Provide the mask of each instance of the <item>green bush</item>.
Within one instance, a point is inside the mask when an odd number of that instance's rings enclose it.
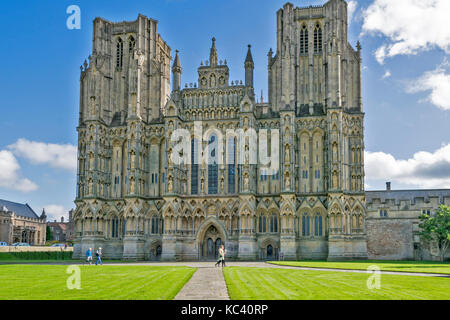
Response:
[[[0,252],[0,261],[23,260],[71,260],[73,252],[65,251],[67,252],[61,251],[56,251],[54,252]]]

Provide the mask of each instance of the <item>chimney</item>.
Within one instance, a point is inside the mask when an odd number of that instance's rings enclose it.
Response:
[[[391,182],[386,182],[386,191],[391,191]]]

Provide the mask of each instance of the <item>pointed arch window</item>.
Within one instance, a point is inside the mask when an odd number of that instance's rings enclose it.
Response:
[[[308,52],[308,31],[306,25],[303,25],[301,30],[300,33],[300,54],[307,54]]]
[[[322,216],[318,215],[316,215],[315,218],[315,236],[322,236]]]
[[[273,233],[277,233],[278,231],[278,219],[277,215],[273,214],[272,214],[270,218],[270,232]]]
[[[135,48],[135,41],[134,37],[130,36],[129,39],[128,47],[130,55],[131,54],[132,54]]]
[[[122,39],[119,38],[117,41],[116,48],[116,66],[119,70],[120,69],[123,67],[123,43]]]
[[[191,194],[198,194],[198,154],[197,149],[198,151],[198,143],[196,139],[192,139],[191,142]]]
[[[119,236],[119,219],[116,217],[114,217],[111,222],[111,238],[118,238]]]
[[[208,149],[208,193],[211,194],[217,194],[218,184],[218,167],[217,160],[218,156],[217,151],[217,143],[218,143],[216,135],[212,135],[209,140]]]
[[[302,236],[309,236],[310,234],[310,217],[306,214],[305,213],[302,217]]]
[[[322,51],[322,30],[320,24],[317,23],[314,30],[314,53],[321,53]]]
[[[160,220],[158,216],[156,216],[156,215],[152,217],[151,233],[154,234],[159,234],[160,228],[159,229],[160,224]]]
[[[228,150],[228,157],[227,161],[228,167],[228,193],[232,194],[236,192],[235,187],[235,182],[236,160],[236,139],[233,137],[228,140],[227,152]]]

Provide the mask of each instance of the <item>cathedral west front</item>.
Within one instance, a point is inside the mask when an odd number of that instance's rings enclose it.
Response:
[[[221,244],[225,244],[228,260],[367,259],[365,194],[364,187],[364,116],[361,93],[361,47],[358,42],[354,48],[347,40],[347,3],[343,0],[331,0],[322,6],[299,8],[287,3],[277,13],[277,48],[267,53],[268,102],[255,96],[253,76],[254,66],[251,46],[242,49],[244,80],[230,80],[228,62],[220,56],[219,39],[212,38],[209,59],[199,64],[197,81],[182,86],[182,56],[177,50],[175,54],[157,31],[157,22],[139,14],[137,21],[116,23],[97,18],[94,22],[92,54],[81,68],[78,137],[78,172],[75,220],[76,228],[74,258],[80,258],[88,248],[102,247],[105,258],[116,259],[185,261],[214,260]]]

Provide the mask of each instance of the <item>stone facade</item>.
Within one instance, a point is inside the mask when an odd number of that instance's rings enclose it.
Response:
[[[366,191],[367,205],[367,214],[366,221],[368,258],[373,259],[406,260],[439,260],[439,252],[436,244],[424,242],[420,239],[419,232],[419,221],[418,217],[422,214],[432,215],[435,210],[442,204],[450,206],[450,189],[434,190],[390,190],[390,182],[385,191]],[[450,251],[449,249],[445,257],[450,258]]]
[[[4,200],[0,200],[0,242],[5,242],[9,245],[18,242],[28,243],[31,245],[44,245],[46,240],[46,217],[44,213],[39,217],[28,204],[20,204]]]
[[[61,217],[61,221],[57,222],[55,219],[54,222],[49,222],[48,225],[50,228],[52,232],[52,239],[50,239],[50,240],[62,242],[70,242],[74,240],[74,231],[73,214],[74,210],[73,209],[69,211],[69,221],[67,222],[64,221],[64,217]]]
[[[225,242],[229,259],[245,260],[276,259],[281,253],[285,259],[367,259],[365,220],[364,169],[364,118],[361,95],[361,47],[358,43],[354,50],[347,40],[347,3],[342,0],[331,0],[322,7],[295,8],[290,2],[277,12],[277,50],[268,52],[268,102],[256,101],[253,84],[254,63],[249,45],[244,63],[245,81],[229,80],[229,69],[226,60],[221,61],[213,38],[209,60],[202,62],[198,70],[198,82],[181,87],[181,60],[177,51],[172,66],[172,90],[170,90],[170,70],[171,50],[157,32],[157,22],[140,15],[135,22],[112,23],[99,18],[94,21],[93,53],[81,68],[81,80],[78,155],[78,184],[74,218],[76,226],[74,258],[80,258],[87,248],[102,246],[105,258],[164,260],[194,260],[215,259],[218,245]],[[186,161],[176,162],[174,158],[177,139],[172,138],[181,129],[191,148],[178,153]],[[257,142],[267,141],[267,154],[246,132],[256,132]],[[261,159],[266,154],[278,168],[269,168]],[[227,129],[241,134],[228,136]]]

